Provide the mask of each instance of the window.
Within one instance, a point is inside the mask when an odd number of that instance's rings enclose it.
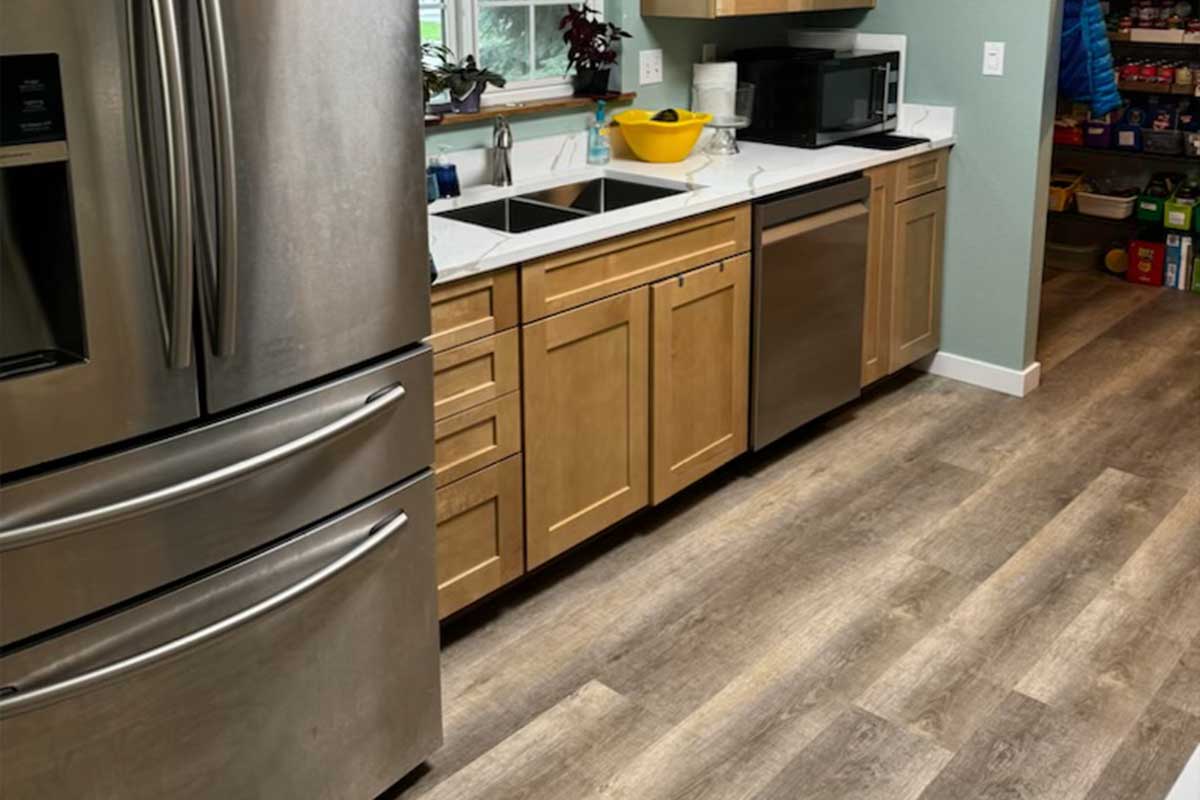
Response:
[[[484,105],[569,95],[571,90],[567,68],[566,49],[558,25],[564,13],[565,0],[419,0],[422,40],[444,43],[458,59],[474,53],[480,65],[504,76],[508,83],[502,91],[491,86],[483,96]]]

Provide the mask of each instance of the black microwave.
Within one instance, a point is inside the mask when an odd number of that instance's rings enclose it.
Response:
[[[739,51],[734,55],[738,65],[738,81],[755,85],[754,103],[749,127],[739,133],[739,139],[791,146],[812,148],[821,147],[864,135],[890,132],[898,128],[900,52],[835,51],[811,48],[772,47]]]

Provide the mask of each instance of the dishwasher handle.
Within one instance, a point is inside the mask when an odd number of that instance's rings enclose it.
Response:
[[[761,231],[761,245],[768,246],[778,241],[803,235],[821,229],[834,226],[869,214],[869,208],[864,202],[857,202],[836,209],[771,227]]]
[[[839,208],[868,200],[870,196],[871,184],[870,179],[860,174],[848,178],[840,179],[792,193],[765,199],[755,204],[754,215],[756,232],[761,234],[763,230]]]

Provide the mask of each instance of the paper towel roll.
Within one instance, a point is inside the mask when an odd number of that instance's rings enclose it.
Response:
[[[731,117],[735,113],[737,78],[737,62],[707,62],[694,64],[693,69],[693,111],[711,114],[716,118]]]

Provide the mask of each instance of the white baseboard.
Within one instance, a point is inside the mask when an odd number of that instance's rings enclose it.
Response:
[[[1036,361],[1024,370],[1017,370],[978,360],[945,352],[938,352],[917,363],[915,368],[934,374],[1018,397],[1025,397],[1040,385],[1041,363]]]
[[[1166,800],[1187,800],[1200,797],[1200,747],[1197,748],[1181,774],[1177,782]]]

